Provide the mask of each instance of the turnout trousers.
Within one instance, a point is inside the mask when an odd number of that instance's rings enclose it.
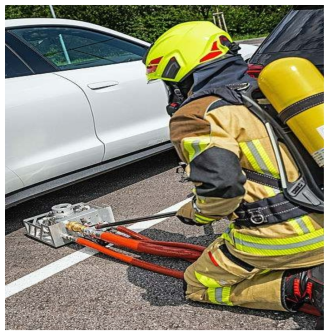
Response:
[[[305,235],[301,239],[279,238],[262,238],[254,239],[254,236],[247,236],[245,232],[251,229],[236,230],[232,223],[224,234],[208,246],[199,259],[186,269],[185,280],[187,284],[186,298],[196,301],[222,305],[248,307],[246,308],[286,311],[281,299],[281,289],[284,270],[310,267],[318,265],[324,262],[322,233],[321,225],[312,218],[312,222],[317,229]],[[274,230],[278,230],[280,225],[274,225]],[[264,249],[268,247],[268,242],[272,245],[271,249]],[[256,242],[260,249],[256,251]]]

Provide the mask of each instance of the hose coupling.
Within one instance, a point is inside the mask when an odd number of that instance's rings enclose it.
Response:
[[[74,222],[68,222],[66,225],[66,229],[70,231],[77,232],[79,232],[83,233],[86,228],[87,227],[81,224],[82,223]]]

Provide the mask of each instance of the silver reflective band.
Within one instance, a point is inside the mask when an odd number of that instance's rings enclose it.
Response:
[[[243,240],[237,239],[239,238],[234,237],[235,242],[240,245],[250,247],[261,249],[276,250],[292,249],[294,248],[306,246],[321,242],[324,240],[324,236],[322,235],[318,237],[317,237],[301,242],[289,244],[281,245],[257,244],[259,243],[248,242]]]

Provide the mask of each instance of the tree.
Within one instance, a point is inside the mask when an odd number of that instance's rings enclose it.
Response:
[[[218,9],[224,13],[229,33],[235,38],[246,35],[261,36],[268,34],[278,23],[289,10],[291,6],[277,6],[271,5],[267,6],[251,5],[222,5],[218,6],[208,5],[105,5],[55,5],[54,7],[57,17],[62,18],[86,21],[110,28],[123,33],[151,42],[171,27],[179,23],[196,20],[207,20],[212,21],[212,14]],[[48,5],[36,6],[38,5],[7,5],[5,8],[5,19],[36,17],[34,18],[47,17],[52,17]]]

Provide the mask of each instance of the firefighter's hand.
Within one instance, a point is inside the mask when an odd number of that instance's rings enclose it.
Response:
[[[197,212],[194,208],[192,202],[189,202],[182,206],[178,211],[176,215],[180,221],[181,221],[186,224],[191,225],[195,225],[200,226],[213,223],[215,219],[204,216]]]

